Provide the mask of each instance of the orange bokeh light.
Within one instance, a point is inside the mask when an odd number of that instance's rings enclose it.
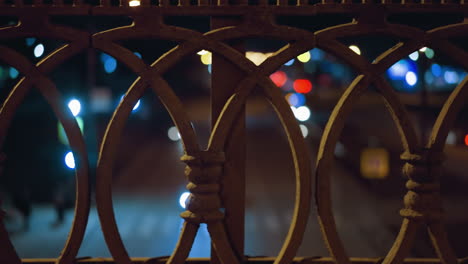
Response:
[[[294,81],[293,86],[294,90],[298,93],[309,93],[312,89],[312,84],[309,80],[305,79],[298,79]]]
[[[465,145],[468,146],[468,133],[465,137]]]
[[[281,71],[276,71],[276,72],[270,75],[270,78],[276,86],[280,87],[284,85],[286,82],[288,78],[285,72]]]

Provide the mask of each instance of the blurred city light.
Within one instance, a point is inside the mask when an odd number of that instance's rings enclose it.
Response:
[[[132,110],[132,111],[136,111],[140,106],[141,100],[138,100],[136,104],[134,106]]]
[[[409,70],[409,63],[405,60],[400,60],[390,67],[388,70],[389,77],[394,80],[396,79],[400,79],[404,77],[406,77],[405,76]]]
[[[268,57],[272,55],[272,53],[268,53],[266,54],[261,52],[257,52],[247,51],[245,55],[246,55],[246,58],[253,62],[257,66],[263,63]]]
[[[132,110],[132,112],[135,111],[140,107],[141,99],[139,99],[133,107]],[[120,99],[120,102],[123,101],[123,100],[125,96],[126,95],[122,95]]]
[[[312,89],[312,84],[309,80],[305,79],[298,79],[294,81],[293,86],[294,90],[298,93],[309,93]]]
[[[290,60],[283,65],[288,66],[289,66],[293,65],[295,60],[293,59]]]
[[[434,77],[431,71],[426,71],[424,75],[424,79],[427,84],[432,84],[434,81]]]
[[[429,48],[427,48],[424,53],[425,53],[425,54],[428,59],[432,59],[434,56],[435,55],[434,50],[433,50]]]
[[[361,55],[361,51],[358,46],[354,45],[352,45],[348,47],[356,53],[356,54]]]
[[[173,141],[177,141],[181,139],[180,133],[179,132],[177,128],[178,127],[173,126],[168,129],[168,134],[167,132],[169,139],[171,139]]]
[[[312,59],[313,60],[319,61],[323,59],[325,55],[325,52],[317,48],[314,48],[314,49],[310,51]]]
[[[113,58],[109,58],[104,64],[104,68],[106,72],[107,73],[109,74],[114,72],[116,70],[117,66],[117,61]]]
[[[446,144],[453,145],[455,145],[457,140],[456,135],[457,134],[453,131],[450,131],[447,136],[446,140]]]
[[[58,134],[58,138],[61,143],[67,146],[69,145],[68,137],[67,136],[65,132],[65,130],[61,122],[58,121],[57,124]],[[82,118],[80,117],[76,117],[75,119],[78,125],[81,132],[82,134],[84,130],[84,122]]]
[[[411,53],[409,56],[410,59],[414,61],[417,61],[419,57],[419,55],[418,51],[414,51],[416,52]]]
[[[466,136],[465,134],[465,139],[464,139],[466,147],[467,145],[468,147],[468,133]]]
[[[15,79],[17,78],[19,74],[18,70],[15,69],[17,68],[11,67],[9,69],[9,75],[11,79]]]
[[[179,200],[179,205],[184,209],[186,208],[186,204],[187,200],[190,195],[190,193],[188,192],[183,192],[180,197]]]
[[[75,115],[75,117],[80,113],[81,109],[81,105],[80,101],[76,99],[72,99],[68,104],[68,106],[74,117]]]
[[[31,46],[35,43],[36,39],[37,38],[26,38],[25,41],[27,46]]]
[[[382,179],[386,178],[389,174],[390,169],[389,160],[389,154],[387,150],[383,148],[366,148],[361,152],[360,165],[361,174],[364,178],[373,179]]]
[[[290,93],[286,95],[286,98],[289,104],[292,106],[296,107],[296,108],[304,105],[306,100],[304,95],[299,93]]]
[[[205,65],[210,65],[212,62],[212,56],[211,52],[207,52],[203,54],[200,57],[201,62]]]
[[[306,106],[301,106],[297,108],[293,106],[291,106],[291,108],[297,120],[302,121],[306,121],[310,118],[311,114],[310,109]]]
[[[37,58],[41,57],[44,53],[44,49],[45,51],[43,44],[38,44],[34,49],[34,56]]]
[[[135,55],[141,59],[142,57],[141,53],[137,52],[134,52],[134,56]]]
[[[209,53],[209,51],[205,50],[201,50],[198,52],[196,53],[201,56],[202,55]]]
[[[303,63],[307,63],[311,58],[311,55],[309,51],[308,51],[304,53],[303,53],[298,56],[297,57],[298,60]]]
[[[442,70],[440,65],[436,64],[432,64],[431,66],[431,70],[432,74],[436,77],[440,77],[442,74]]]
[[[417,76],[414,72],[410,71],[406,73],[405,78],[406,83],[410,86],[414,86],[417,82],[418,81]]]
[[[338,141],[336,144],[334,151],[335,156],[338,157],[344,157],[346,153],[346,151],[345,147],[342,143]]]
[[[424,47],[418,50],[421,52],[425,52],[427,49],[427,47]]]
[[[277,71],[270,75],[270,78],[276,86],[280,87],[284,85],[286,82],[288,78],[285,72],[281,71]]]
[[[129,2],[129,6],[134,7],[139,6],[141,5],[140,0],[132,0]]]
[[[65,155],[65,163],[68,168],[73,169],[75,168],[75,160],[72,152],[71,151],[69,152]]]
[[[454,84],[458,83],[459,79],[458,73],[454,71],[448,70],[444,72],[444,80],[449,84]]]
[[[300,127],[303,137],[305,138],[307,137],[309,132],[307,127],[305,125],[301,124],[300,123]]]

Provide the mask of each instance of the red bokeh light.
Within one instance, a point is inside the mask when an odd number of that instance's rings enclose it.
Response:
[[[284,85],[286,82],[288,78],[285,72],[281,71],[276,71],[276,72],[270,75],[270,78],[276,86],[280,87]]]
[[[312,84],[309,80],[305,79],[298,79],[294,81],[293,86],[294,90],[298,93],[309,93],[312,89]]]
[[[468,133],[465,137],[465,145],[468,146]]]

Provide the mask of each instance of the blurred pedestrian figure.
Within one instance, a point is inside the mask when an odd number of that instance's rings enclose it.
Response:
[[[28,231],[29,229],[30,219],[32,210],[31,197],[30,192],[27,186],[23,186],[22,189],[12,194],[12,205],[18,210],[22,217],[22,231]]]
[[[67,209],[73,208],[74,204],[74,194],[75,192],[73,188],[73,178],[71,181],[59,183],[56,189],[54,200],[54,206],[56,214],[56,220],[50,225],[53,227],[57,227],[63,224],[65,218],[65,214]]]

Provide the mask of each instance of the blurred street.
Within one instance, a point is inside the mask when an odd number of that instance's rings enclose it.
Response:
[[[136,257],[165,256],[170,255],[175,246],[182,221],[178,215],[184,210],[179,206],[179,197],[186,183],[183,174],[184,164],[178,160],[183,153],[180,141],[174,142],[165,137],[151,137],[146,130],[128,129],[123,137],[119,159],[116,163],[114,186],[114,206],[120,233],[130,255]],[[245,251],[248,256],[277,255],[286,236],[293,209],[294,189],[293,166],[285,136],[271,110],[266,110],[267,117],[261,122],[252,117],[247,120],[248,133],[247,142],[247,182]],[[395,160],[389,180],[367,180],[360,177],[358,169],[352,167],[345,157],[336,160],[332,173],[332,198],[337,227],[350,256],[376,257],[385,255],[391,246],[398,231],[401,220],[398,211],[402,206],[405,180],[398,173],[401,165]],[[72,220],[72,210],[67,211],[64,224],[58,227],[50,226],[56,218],[53,205],[35,205],[31,217],[30,230],[25,232],[12,232],[11,239],[22,258],[39,258],[56,257],[63,246]],[[468,243],[468,215],[464,209],[468,204],[468,197],[459,190],[465,187],[468,179],[450,177],[448,184],[452,185],[454,180],[456,186],[443,185],[448,190],[445,197],[449,235],[454,244],[461,245]],[[91,211],[87,231],[78,256],[110,257],[102,235],[95,207]],[[312,213],[298,256],[329,256],[322,239],[315,212]],[[448,173],[463,169],[467,149],[447,147],[448,161]],[[191,253],[191,257],[209,257],[209,237],[206,228],[202,225]],[[314,165],[321,132],[319,126],[311,126],[306,142],[310,146],[311,162]],[[434,255],[425,233],[421,232],[413,251],[414,256],[425,257]],[[202,143],[208,135],[208,124],[199,121],[195,126]],[[359,136],[350,129],[347,133],[357,143]],[[19,223],[10,222],[6,224],[13,231]],[[466,249],[456,248],[458,254],[466,253]],[[383,124],[392,124],[382,118]]]

